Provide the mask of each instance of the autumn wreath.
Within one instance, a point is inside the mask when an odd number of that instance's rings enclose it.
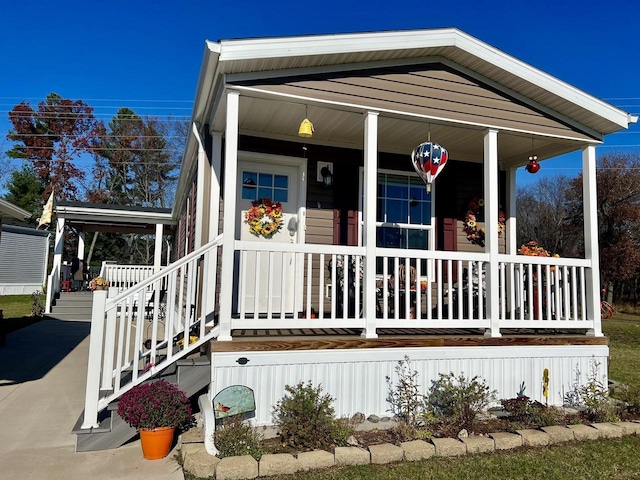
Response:
[[[265,238],[270,238],[276,233],[281,230],[283,222],[283,210],[280,202],[275,202],[267,198],[262,198],[252,202],[252,206],[245,214],[245,221],[249,226],[250,233],[256,236],[261,236]]]
[[[485,245],[485,227],[478,227],[478,218],[481,210],[485,204],[484,199],[476,196],[469,201],[464,223],[463,228],[468,240],[472,243],[484,247]],[[501,210],[499,211],[498,234],[501,235],[504,233],[505,225],[505,213]]]

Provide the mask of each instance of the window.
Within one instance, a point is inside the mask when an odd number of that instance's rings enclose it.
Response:
[[[377,246],[381,247],[419,249],[429,249],[429,240],[428,236],[431,224],[431,193],[427,193],[423,181],[411,174],[391,173],[380,172],[378,176],[377,195]]]
[[[288,176],[279,174],[250,171],[242,171],[242,199],[247,200],[254,201],[260,198],[268,198],[278,202],[288,202]]]

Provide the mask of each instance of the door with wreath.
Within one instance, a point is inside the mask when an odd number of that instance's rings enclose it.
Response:
[[[241,240],[269,244],[292,244],[304,242],[304,231],[305,179],[306,163],[304,159],[266,155],[252,156],[241,156],[238,165],[238,213],[236,238]],[[296,254],[280,252],[269,253],[248,252],[240,257],[238,265],[240,269],[239,301],[247,314],[270,312],[292,314],[301,308],[301,295],[298,295],[300,305],[294,305],[295,291],[302,291],[302,273],[296,273]]]

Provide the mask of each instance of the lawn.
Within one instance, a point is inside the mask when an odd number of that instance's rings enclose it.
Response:
[[[610,319],[603,321],[603,331],[610,340],[609,378],[618,382],[625,383],[631,385],[640,385],[640,369],[637,368],[640,363],[640,316],[625,314],[616,314]]]
[[[0,310],[3,310],[2,320],[0,320],[0,334],[7,334],[32,324],[42,319],[42,317],[31,317],[32,303],[32,299],[31,295],[5,295],[0,297]],[[45,301],[44,295],[42,295],[40,300]]]

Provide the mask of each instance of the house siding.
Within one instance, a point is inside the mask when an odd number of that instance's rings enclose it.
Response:
[[[542,134],[577,137],[587,140],[591,138],[574,128],[519,101],[505,93],[440,63],[424,64],[354,71],[275,78],[267,80],[237,82],[237,84],[272,93],[313,98],[331,102],[363,105],[373,109],[397,111],[480,125],[490,125],[511,130],[535,131]]]
[[[45,268],[47,260],[49,233],[26,228],[3,225],[0,243],[0,269],[0,294],[29,294],[37,290],[42,290],[45,280]]]

